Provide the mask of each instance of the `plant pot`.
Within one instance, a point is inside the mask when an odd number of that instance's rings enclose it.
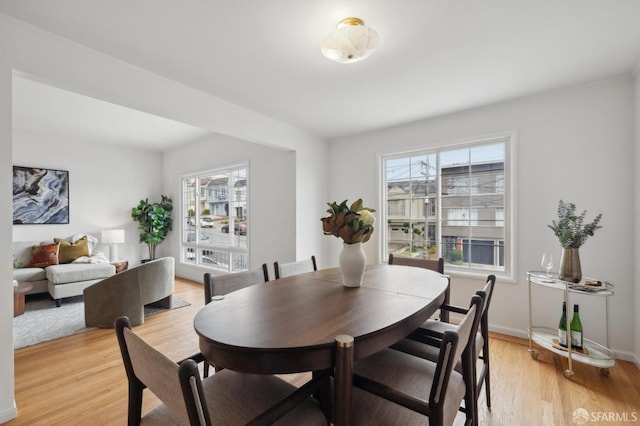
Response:
[[[561,258],[560,260],[559,279],[570,282],[577,283],[581,281],[582,277],[579,253],[579,248],[562,248]]]
[[[339,264],[342,274],[344,287],[361,287],[362,279],[366,264],[366,256],[362,247],[362,243],[357,243],[351,244],[343,243],[343,248],[339,257]]]

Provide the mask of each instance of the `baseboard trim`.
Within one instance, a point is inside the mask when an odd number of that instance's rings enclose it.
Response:
[[[14,419],[17,418],[17,410],[15,400],[13,402],[13,407],[0,411],[0,423],[4,423]]]

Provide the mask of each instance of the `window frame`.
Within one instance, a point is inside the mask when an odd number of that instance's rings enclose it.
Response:
[[[438,163],[437,170],[437,198],[436,239],[439,257],[441,252],[442,237],[441,232],[441,220],[446,219],[442,217],[440,170],[440,152],[504,142],[504,243],[500,243],[499,250],[504,251],[504,270],[492,268],[477,268],[467,267],[461,268],[445,263],[445,267],[448,274],[454,276],[486,278],[487,274],[494,274],[506,282],[517,283],[517,242],[514,230],[517,229],[516,216],[517,201],[515,192],[516,184],[516,167],[515,163],[517,144],[517,132],[515,130],[494,133],[412,147],[407,149],[389,150],[378,153],[379,193],[379,223],[388,224],[386,160],[396,158],[403,158],[412,156],[436,154]],[[380,262],[387,262],[388,256],[389,226],[381,226],[379,244]]]
[[[249,162],[245,161],[180,175],[180,221],[179,260],[181,264],[186,266],[204,268],[219,272],[238,272],[248,270],[250,263],[249,216],[251,211],[250,204],[250,173]],[[228,205],[227,212],[229,231],[227,244],[200,244],[200,233],[204,231],[201,226],[203,191],[202,180],[216,175],[227,174],[229,179],[225,188],[220,186],[209,188],[205,193],[204,199],[223,200],[219,195],[234,194],[231,198],[225,199]],[[231,217],[236,218],[237,202],[244,202],[244,220],[246,224],[246,235],[237,235],[231,230],[232,224]],[[244,170],[245,190],[243,200],[238,200],[236,194],[238,190],[233,187],[233,174],[240,170]],[[187,193],[185,189],[186,181],[194,179],[197,188],[193,190],[194,216],[188,215],[190,209],[189,200],[185,200]],[[206,262],[202,258],[212,255],[218,251],[227,261],[226,267]],[[234,255],[245,256],[244,267],[234,267]],[[233,240],[242,236],[246,238],[245,247],[231,244]],[[193,242],[188,241],[188,235],[192,230],[194,234]],[[219,216],[214,211],[210,211],[210,216]],[[193,230],[189,224],[190,219],[193,224]],[[229,215],[233,210],[234,216]],[[190,257],[188,253],[193,253]]]

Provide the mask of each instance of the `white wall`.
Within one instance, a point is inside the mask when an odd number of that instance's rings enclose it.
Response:
[[[12,289],[8,284],[12,275],[12,263],[10,254],[12,250],[12,216],[11,201],[12,187],[11,183],[12,175],[11,111],[12,73],[10,68],[4,65],[8,62],[7,42],[9,35],[5,27],[0,24],[0,200],[4,200],[0,205],[4,206],[0,210],[0,260],[0,282],[7,284],[0,287],[0,341],[4,343],[0,344],[0,423],[16,417],[16,408],[14,400],[14,378],[13,345],[8,343],[13,341],[13,316],[13,300]]]
[[[329,237],[323,235],[320,218],[324,216],[327,208],[326,203],[330,201],[328,194],[329,168],[328,157],[329,147],[325,144],[308,146],[303,150],[297,150],[296,155],[296,227],[295,231],[296,237],[296,259],[291,260],[298,260],[307,259],[315,254],[318,268],[325,268],[336,264],[338,258],[332,256],[329,250]]]
[[[0,196],[5,200],[0,215],[0,238],[4,243],[0,245],[0,258],[7,260],[0,264],[0,281],[10,282],[11,274],[11,200],[11,112],[10,105],[11,87],[10,80],[13,69],[38,79],[42,82],[99,99],[183,122],[240,139],[265,145],[296,150],[296,156],[303,159],[303,166],[296,164],[296,182],[318,182],[310,189],[314,195],[298,194],[303,190],[296,184],[296,197],[312,199],[325,193],[327,147],[324,139],[292,126],[253,112],[97,52],[6,16],[0,15],[0,114],[0,171],[5,178],[0,185]],[[317,232],[318,221],[316,208],[322,205],[321,200],[304,207],[314,210],[297,220],[293,226],[296,234],[296,253],[317,253],[323,250]],[[13,353],[9,345],[3,345],[0,351],[0,422],[8,420],[15,414],[13,400]],[[10,341],[12,323],[10,303],[12,289],[1,287],[0,304],[5,307],[0,312],[0,338],[6,337],[5,342]],[[312,167],[303,167],[312,162]],[[297,209],[301,200],[297,198]]]
[[[70,223],[54,225],[17,225],[13,227],[13,241],[50,241],[56,237],[65,238],[78,233],[87,233],[101,239],[101,230],[119,228],[125,230],[125,243],[118,245],[119,258],[129,260],[131,266],[139,264],[146,247],[138,242],[137,223],[130,218],[131,208],[137,205],[140,199],[147,198],[154,201],[160,197],[162,169],[162,155],[155,151],[105,145],[97,141],[77,141],[54,136],[15,130],[13,134],[13,165],[59,169],[69,171],[70,193]],[[109,246],[100,243],[95,247],[109,257]]]
[[[635,177],[634,188],[635,200],[634,211],[635,239],[635,248],[634,261],[635,269],[634,273],[635,291],[634,303],[635,309],[635,321],[633,322],[635,329],[635,363],[640,369],[640,196],[638,196],[640,189],[640,64],[637,65],[634,74],[635,89],[634,122],[635,137],[634,146],[634,165]]]
[[[173,197],[175,209],[174,217],[179,219],[181,202],[180,185],[182,176],[191,174],[245,161],[249,161],[249,205],[248,222],[249,226],[250,268],[258,268],[263,262],[268,264],[271,278],[273,276],[273,261],[291,261],[296,259],[295,238],[295,225],[296,221],[295,192],[296,161],[295,152],[267,147],[222,135],[213,135],[202,140],[165,152],[163,178],[165,193]],[[176,220],[174,229],[165,245],[176,259],[176,274],[200,282],[204,273],[212,270],[181,264],[179,248],[181,221]]]
[[[588,220],[601,211],[603,227],[580,250],[583,274],[608,280],[616,284],[616,294],[611,299],[611,315],[612,345],[621,357],[630,359],[634,350],[634,242],[630,237],[634,222],[633,159],[633,115],[634,90],[632,78],[624,76],[404,125],[332,141],[329,158],[331,198],[338,200],[362,197],[366,204],[379,203],[379,183],[376,164],[376,153],[422,146],[437,146],[452,140],[512,130],[518,131],[517,155],[513,164],[517,174],[517,227],[515,231],[518,257],[516,261],[517,283],[500,283],[494,294],[490,318],[492,329],[504,333],[525,337],[528,322],[526,270],[539,268],[542,251],[552,251],[556,259],[560,259],[560,245],[546,225],[555,217],[558,200],[563,199],[576,203],[579,209],[588,209]],[[579,297],[571,300],[579,304],[586,337],[604,339],[604,305],[600,299]],[[540,325],[557,326],[561,307],[562,293],[548,292],[533,293],[537,306],[534,317]],[[465,305],[473,291],[480,286],[480,281],[454,277],[452,295],[454,302]],[[379,260],[378,240],[374,238],[364,246],[370,262]]]

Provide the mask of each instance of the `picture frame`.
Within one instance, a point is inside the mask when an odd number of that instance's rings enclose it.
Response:
[[[18,166],[13,166],[13,225],[45,224],[69,224],[69,172],[64,170]]]

